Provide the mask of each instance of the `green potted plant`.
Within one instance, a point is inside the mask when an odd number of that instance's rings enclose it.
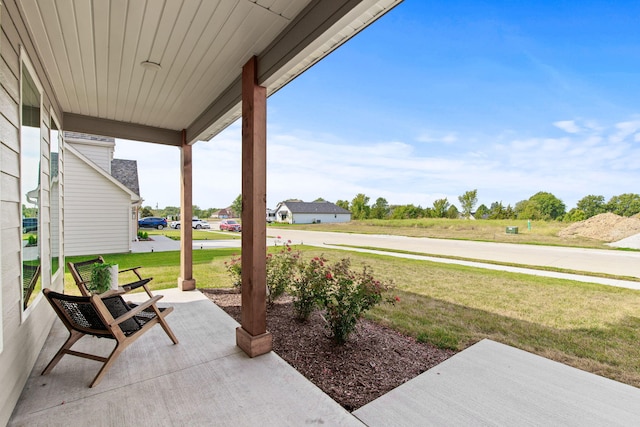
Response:
[[[117,279],[118,269],[118,264],[106,263],[94,263],[92,267],[91,280],[87,285],[87,288],[94,293],[103,293],[111,289],[117,289],[118,285]]]

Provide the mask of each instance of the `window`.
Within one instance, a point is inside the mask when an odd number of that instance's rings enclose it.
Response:
[[[32,76],[34,75],[31,66],[23,56],[21,75],[21,117],[20,140],[20,208],[22,220],[21,246],[22,266],[22,292],[23,308],[26,310],[40,292],[42,280],[41,269],[41,218],[40,214],[41,200],[41,169],[40,165],[41,157],[41,89]]]

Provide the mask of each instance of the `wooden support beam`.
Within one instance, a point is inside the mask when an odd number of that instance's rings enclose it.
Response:
[[[242,241],[242,297],[241,326],[236,330],[236,344],[252,358],[272,351],[272,338],[270,333],[266,331],[266,88],[257,85],[258,63],[257,58],[253,57],[244,65],[242,73]]]
[[[196,282],[193,277],[192,234],[192,229],[191,225],[192,213],[192,146],[186,143],[186,130],[182,130],[181,161],[181,181],[180,185],[181,197],[180,222],[181,247],[180,254],[180,276],[178,279],[178,287],[183,291],[194,290]]]

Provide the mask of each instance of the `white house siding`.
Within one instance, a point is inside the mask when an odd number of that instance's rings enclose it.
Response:
[[[77,139],[67,136],[66,143],[72,144],[74,148],[86,157],[90,159],[109,174],[111,173],[111,162],[113,158],[115,144],[114,140],[106,141],[93,140],[89,143],[84,143],[81,139]]]
[[[67,149],[64,156],[65,162],[65,222],[64,226],[65,238],[65,252],[66,256],[80,255],[118,253],[128,252],[131,246],[129,235],[130,223],[131,197],[115,184],[107,179],[84,161]]]
[[[319,214],[293,213],[293,223],[298,224],[308,224],[320,222],[323,223],[349,222],[350,218],[350,214]]]
[[[16,0],[5,0],[0,7],[0,211],[0,266],[1,270],[0,303],[0,425],[6,424],[21,393],[55,318],[54,312],[43,298],[38,298],[23,312],[21,302],[21,261],[22,229],[20,193],[20,46],[23,46],[37,73],[44,68],[39,63],[29,39],[21,39],[20,34],[27,34],[18,15]],[[51,283],[50,273],[49,256],[49,204],[42,204],[42,231],[38,234],[42,249],[43,285],[58,290],[63,289],[62,275],[57,275],[55,282]],[[49,153],[48,124],[48,111],[56,106],[51,102],[50,89],[45,76],[40,74],[33,76],[43,84],[43,94],[41,134],[42,153]],[[41,177],[42,187],[41,198],[49,192],[49,167],[44,163],[49,160],[47,155],[41,157]]]

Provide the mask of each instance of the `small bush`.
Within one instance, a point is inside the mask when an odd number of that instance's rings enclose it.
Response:
[[[365,265],[359,274],[350,270],[350,260],[346,258],[334,264],[325,277],[325,285],[319,292],[318,297],[322,306],[326,311],[327,326],[330,330],[333,338],[338,344],[343,344],[354,330],[357,322],[364,312],[381,302],[383,292],[389,290],[392,286],[374,279],[371,268]]]
[[[148,236],[148,232],[144,231],[138,231],[137,235],[139,240],[148,240],[149,238]]]
[[[307,263],[301,262],[297,264],[298,270],[296,275],[289,287],[289,292],[294,298],[293,302],[294,312],[297,319],[302,321],[307,320],[310,315],[318,305],[318,296],[324,286],[325,281],[329,270],[326,259],[322,257],[316,257]]]
[[[233,255],[230,261],[225,261],[224,265],[227,271],[231,277],[233,286],[239,289],[242,283],[241,266],[241,257]]]

